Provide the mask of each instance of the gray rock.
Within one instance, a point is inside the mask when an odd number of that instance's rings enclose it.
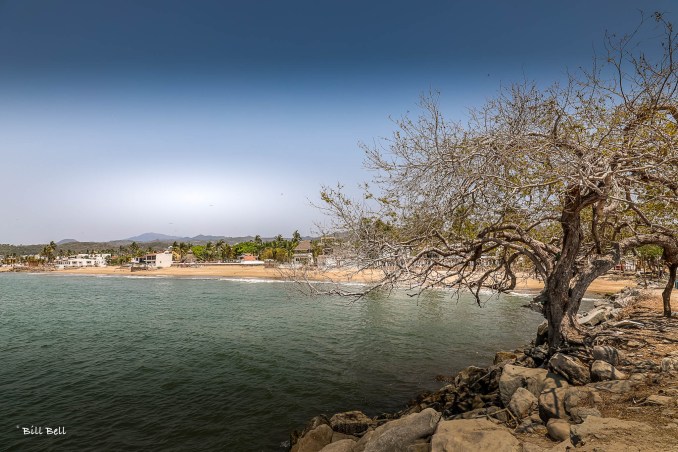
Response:
[[[662,372],[667,372],[678,371],[678,357],[673,356],[669,356],[662,359],[661,364],[661,368]]]
[[[621,328],[640,329],[644,328],[644,324],[640,322],[628,320],[622,320],[620,321],[611,323],[610,326],[617,328]]]
[[[633,389],[634,385],[630,380],[613,380],[609,381],[594,383],[586,386],[599,390],[609,392],[615,394],[623,394],[628,392]]]
[[[592,363],[591,368],[591,377],[593,381],[621,380],[627,379],[628,378],[626,374],[620,371],[608,362],[597,360]]]
[[[581,444],[585,445],[594,441],[597,444],[608,439],[615,439],[622,437],[639,438],[652,429],[646,424],[640,422],[623,420],[614,418],[602,418],[594,416],[590,416],[581,424],[571,426],[571,436],[573,444],[578,447]]]
[[[584,421],[588,416],[593,416],[602,417],[602,415],[598,409],[594,407],[573,407],[569,412],[569,416],[574,423],[580,423]]]
[[[549,437],[556,441],[564,441],[570,439],[570,424],[566,420],[553,418],[548,421],[547,425],[546,425]]]
[[[325,424],[322,424],[307,433],[299,439],[295,445],[291,448],[291,452],[317,452],[321,450],[331,442],[333,432],[329,425]]]
[[[614,366],[618,366],[620,359],[620,355],[619,351],[615,347],[609,346],[593,346],[593,359],[603,361],[608,363]]]
[[[499,390],[500,398],[504,406],[508,407],[512,397],[516,390],[520,387],[524,387],[537,398],[544,390],[568,385],[564,379],[557,375],[550,373],[545,369],[539,369],[510,365],[505,365],[499,381]]]
[[[538,407],[538,399],[527,389],[520,387],[514,393],[509,404],[509,410],[513,413],[516,418],[521,419],[529,415],[534,409]]]
[[[496,365],[506,361],[512,361],[518,358],[519,356],[520,355],[514,352],[500,351],[495,354],[495,357],[493,363]]]
[[[412,414],[386,423],[376,428],[364,448],[364,452],[407,452],[407,447],[412,444],[418,439],[431,435],[435,430],[441,416],[442,415],[430,407],[418,413]]]
[[[571,383],[577,385],[583,385],[589,383],[591,380],[590,372],[587,366],[586,366],[577,359],[557,352],[549,361],[549,365],[554,372],[563,376]]]
[[[665,406],[671,405],[674,403],[674,399],[672,397],[657,395],[651,395],[646,399],[646,403],[654,405]]]
[[[595,308],[590,311],[584,316],[579,316],[578,320],[580,324],[591,327],[595,326],[611,318],[611,314],[612,308],[607,306],[603,307]]]
[[[352,452],[353,449],[356,443],[354,440],[348,439],[344,439],[336,442],[333,442],[323,448],[320,452]]]
[[[505,427],[497,425],[486,419],[474,419],[472,420],[463,420],[441,421],[438,426],[431,440],[431,452],[486,451],[499,452],[520,452],[522,448],[520,443]]]
[[[372,424],[372,419],[368,417],[360,411],[350,411],[348,412],[338,413],[332,416],[330,420],[330,425],[334,431],[350,435],[352,435],[364,432]]]
[[[412,444],[407,447],[407,452],[430,452],[431,447],[430,443],[424,440],[419,440],[413,444]]]
[[[558,388],[545,391],[539,398],[539,414],[542,420],[547,423],[550,418],[571,419],[571,411],[577,407],[594,407],[596,403],[600,403],[601,400],[598,394],[592,388],[584,387],[569,387],[565,388]]]

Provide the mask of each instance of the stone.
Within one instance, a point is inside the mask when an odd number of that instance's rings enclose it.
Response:
[[[539,396],[539,414],[542,420],[547,423],[550,418],[571,419],[571,411],[576,407],[593,407],[596,403],[600,403],[601,400],[598,394],[592,388],[584,387],[568,387],[564,388],[557,388],[546,391]]]
[[[332,416],[329,422],[332,429],[337,432],[352,435],[361,433],[367,430],[367,428],[372,424],[373,420],[360,411],[350,411],[348,412],[338,413]]]
[[[678,357],[673,356],[669,356],[662,359],[661,364],[661,371],[664,372],[678,371]]]
[[[620,321],[611,323],[610,326],[617,328],[643,329],[644,328],[644,324],[640,322],[629,320],[622,320]]]
[[[617,369],[611,364],[605,361],[597,360],[592,363],[591,368],[591,379],[594,381],[621,380],[628,379],[627,375]]]
[[[331,442],[333,432],[330,426],[326,424],[322,424],[307,433],[299,439],[295,445],[291,448],[291,452],[317,452],[321,450]]]
[[[638,438],[643,436],[646,432],[651,431],[651,427],[644,423],[613,418],[602,418],[594,416],[589,416],[582,424],[572,425],[570,429],[572,441],[575,446],[586,445],[590,443],[598,444],[602,441],[623,437]]]
[[[344,439],[336,442],[333,442],[321,449],[320,452],[352,452],[353,449],[356,443],[354,440],[348,439]]]
[[[549,361],[549,365],[554,372],[563,376],[572,384],[579,385],[583,385],[589,383],[591,380],[590,372],[587,366],[586,366],[577,359],[560,353],[555,353]]]
[[[546,344],[548,339],[548,321],[544,320],[538,327],[537,332],[537,334],[535,342],[535,346],[539,346],[543,344]]]
[[[516,418],[521,419],[527,417],[534,409],[538,407],[538,399],[527,389],[520,387],[514,393],[509,403],[508,407],[511,412]]]
[[[419,440],[413,444],[409,445],[406,450],[408,451],[406,452],[430,452],[430,443],[426,441],[422,440]]]
[[[598,409],[594,407],[573,407],[569,412],[569,416],[574,423],[580,423],[584,421],[588,416],[593,416],[602,417],[602,415]]]
[[[386,423],[376,428],[364,448],[364,452],[407,452],[407,447],[415,442],[419,439],[433,434],[442,415],[430,407],[418,413],[412,414]]]
[[[374,434],[374,430],[370,427],[357,442],[354,447],[352,451],[353,452],[364,452],[364,450],[366,446],[369,442]]]
[[[521,452],[522,448],[520,442],[504,427],[493,423],[486,419],[475,419],[471,420],[461,420],[441,421],[438,426],[431,440],[431,452],[483,451],[502,452]]]
[[[355,436],[349,435],[338,432],[335,431],[332,436],[331,442],[333,443],[341,440],[348,439],[355,441],[359,439]]]
[[[553,418],[548,421],[546,427],[548,432],[548,436],[553,440],[562,442],[570,439],[570,424],[566,420]]]
[[[644,401],[648,404],[663,406],[671,405],[674,403],[674,399],[672,397],[657,395],[651,395]]]
[[[618,350],[614,347],[610,346],[594,346],[592,351],[593,359],[603,361],[615,366],[619,365],[620,358],[620,354]]]
[[[588,386],[598,390],[609,392],[615,394],[623,394],[628,392],[633,389],[634,385],[630,380],[614,380],[608,381],[595,383],[587,385]]]
[[[518,358],[519,356],[518,354],[514,352],[500,351],[495,354],[494,362],[492,362],[496,365],[506,361],[512,361]]]
[[[631,340],[627,342],[627,346],[631,348],[636,348],[641,347],[645,344],[642,342],[634,340]]]
[[[582,325],[593,327],[611,318],[611,314],[612,308],[606,306],[606,307],[595,308],[588,312],[586,315],[579,317],[578,321]]]
[[[567,382],[559,376],[548,372],[546,369],[541,369],[529,368],[507,364],[504,368],[501,376],[499,380],[499,393],[503,406],[508,407],[512,397],[516,390],[520,387],[524,387],[537,398],[544,390],[559,387],[567,386]]]

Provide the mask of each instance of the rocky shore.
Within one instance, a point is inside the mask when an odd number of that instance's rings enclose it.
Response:
[[[588,451],[659,451],[678,450],[678,320],[663,318],[654,296],[630,289],[596,303],[594,309],[582,315],[580,321],[587,329],[587,345],[564,350],[547,359],[544,324],[539,328],[534,342],[523,350],[496,353],[493,365],[486,367],[470,367],[447,379],[448,384],[436,392],[421,395],[400,412],[371,418],[358,410],[314,417],[301,432],[293,432],[290,443],[292,452],[438,452],[463,451],[524,452],[577,450]]]

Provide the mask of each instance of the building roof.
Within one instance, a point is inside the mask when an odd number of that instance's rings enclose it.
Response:
[[[303,240],[301,241],[300,241],[296,248],[295,246],[294,252],[302,252],[304,253],[311,252],[312,248],[311,241],[307,240]]]

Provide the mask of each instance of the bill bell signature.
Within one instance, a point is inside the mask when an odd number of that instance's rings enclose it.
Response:
[[[21,430],[24,436],[48,435],[49,436],[59,436],[66,435],[66,430],[64,426],[46,427],[48,426],[38,426],[22,427],[17,424],[16,428]]]

